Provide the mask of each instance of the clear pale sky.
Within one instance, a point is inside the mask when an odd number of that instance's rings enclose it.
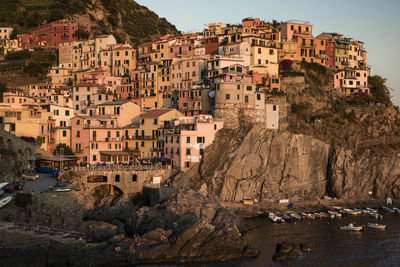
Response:
[[[242,18],[255,17],[268,21],[276,20],[283,21],[294,19],[308,21],[314,25],[313,30],[314,37],[322,32],[337,32],[354,39],[364,41],[368,55],[368,64],[372,65],[372,74],[378,74],[388,79],[388,84],[392,89],[393,100],[396,105],[400,105],[400,61],[400,0],[337,0],[333,1],[317,0],[307,0],[303,1],[293,0],[278,1],[260,0],[139,0],[135,1],[147,7],[176,26],[178,30],[186,32],[191,31],[201,31],[204,25],[212,22],[235,23],[241,23]]]

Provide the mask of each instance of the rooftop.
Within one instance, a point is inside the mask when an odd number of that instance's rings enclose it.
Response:
[[[144,118],[157,118],[173,110],[174,109],[154,109],[147,112],[143,113],[141,117]]]

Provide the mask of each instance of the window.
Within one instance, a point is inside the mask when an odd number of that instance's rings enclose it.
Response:
[[[93,161],[96,161],[97,160],[97,156],[95,155],[93,155]]]
[[[252,86],[247,86],[246,89],[248,91],[252,91]]]
[[[80,125],[80,120],[77,120],[76,123],[78,125]]]
[[[190,137],[187,137],[187,143],[190,143]]]
[[[154,125],[158,125],[158,119],[154,119]]]
[[[230,94],[226,94],[226,100],[229,100],[230,98]]]
[[[276,105],[273,105],[273,111],[276,111],[277,107],[276,109]]]
[[[204,149],[201,148],[200,151],[200,155],[202,155],[203,157],[204,153]]]
[[[218,125],[214,124],[214,130],[217,130],[217,126]]]
[[[246,94],[245,99],[245,103],[248,103],[248,96]]]
[[[134,174],[132,176],[132,182],[137,182],[137,176],[138,175]]]
[[[192,149],[188,148],[186,150],[186,155],[191,155],[191,150]]]
[[[258,48],[258,54],[261,54],[262,52],[261,48]]]
[[[115,182],[120,182],[120,175],[118,174],[116,175],[115,176]]]
[[[76,133],[76,137],[80,137],[80,131],[77,131]]]
[[[65,116],[69,116],[70,112],[69,114],[69,110],[65,110]]]
[[[261,100],[261,95],[259,94],[257,94],[257,100]]]
[[[67,136],[67,132],[64,130],[62,134],[64,138],[65,137]]]

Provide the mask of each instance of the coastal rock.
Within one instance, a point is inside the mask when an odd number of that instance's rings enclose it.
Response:
[[[141,239],[143,246],[136,249],[136,258],[142,261],[156,262],[160,262],[172,260],[191,260],[195,261],[204,260],[216,260],[237,258],[242,256],[244,251],[245,246],[243,243],[240,231],[242,224],[239,217],[232,212],[223,208],[212,198],[204,197],[193,191],[180,192],[173,196],[164,204],[152,208],[144,207],[132,215],[131,219],[127,221],[127,225],[128,233],[133,233],[141,235]]]
[[[275,253],[273,256],[273,260],[276,261],[282,261],[290,259],[294,259],[298,258],[300,250],[300,246],[293,243],[288,242],[284,241],[286,242],[278,243],[276,246]]]
[[[208,194],[225,200],[238,201],[247,198],[262,200],[285,198],[295,198],[299,199],[316,198],[324,194],[326,187],[326,177],[329,154],[329,145],[312,137],[303,135],[294,135],[287,132],[275,132],[266,130],[258,126],[254,126],[243,138],[234,136],[232,131],[224,130],[220,133],[211,148],[206,149],[204,158],[200,166],[194,167],[187,172],[175,178],[175,185],[179,188],[191,187],[198,190],[206,184]]]
[[[105,241],[116,235],[117,235],[117,226],[109,224],[105,222],[95,221],[91,221],[93,222],[88,222],[88,224],[86,232],[86,239],[90,242],[100,242]]]
[[[274,201],[288,198],[292,200],[317,199],[324,195],[345,199],[387,198],[385,197],[400,198],[400,155],[391,150],[381,151],[370,149],[349,150],[334,144],[329,144],[307,135],[290,133],[289,131],[271,131],[255,125],[248,132],[240,133],[235,130],[222,129],[213,144],[205,150],[205,154],[201,163],[175,178],[174,184],[178,189],[191,188],[205,195],[213,196],[220,200],[233,201],[237,202],[247,198],[260,201]]]

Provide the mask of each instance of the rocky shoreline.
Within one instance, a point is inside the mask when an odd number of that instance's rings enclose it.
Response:
[[[16,266],[32,264],[32,259],[26,255],[36,255],[37,259],[33,266],[57,265],[62,266],[126,266],[134,264],[166,263],[171,262],[210,262],[257,256],[259,251],[246,243],[244,236],[249,229],[241,219],[245,217],[258,217],[266,212],[287,210],[287,204],[271,203],[255,203],[251,205],[229,202],[220,202],[211,197],[206,197],[192,190],[188,190],[173,195],[167,202],[151,207],[134,205],[132,201],[124,200],[119,202],[114,206],[106,206],[87,209],[81,207],[74,194],[70,193],[55,196],[54,194],[42,194],[33,198],[32,204],[17,212],[15,216],[16,221],[36,225],[40,225],[84,232],[85,240],[66,239],[58,235],[35,234],[32,229],[25,231],[13,228],[11,224],[0,224],[1,263]],[[317,200],[315,201],[295,201],[293,209],[298,211],[313,210],[335,206],[352,207],[382,207],[386,200]],[[393,200],[393,204],[400,205],[400,200]],[[65,209],[60,211],[61,205]]]

